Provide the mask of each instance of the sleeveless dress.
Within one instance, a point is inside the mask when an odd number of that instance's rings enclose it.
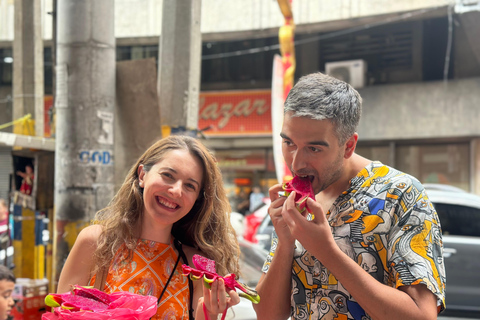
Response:
[[[104,289],[105,293],[111,293],[121,291],[127,291],[138,294],[159,297],[174,267],[178,256],[174,250],[173,242],[170,244],[166,244],[148,240],[139,240],[134,251],[132,262],[128,263],[128,254],[124,246],[119,250],[113,260],[108,272]],[[176,269],[158,306],[157,313],[151,319],[160,319],[164,320],[177,319],[189,319],[189,290],[187,277],[183,276],[181,266],[184,262],[181,258]],[[90,285],[94,284],[96,275],[90,281]]]

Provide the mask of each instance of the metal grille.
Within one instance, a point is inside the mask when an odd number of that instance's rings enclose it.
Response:
[[[9,190],[9,182],[10,176],[13,172],[12,157],[10,148],[0,148],[0,198],[7,199]]]
[[[374,77],[376,83],[384,82],[379,75],[399,70],[403,71],[412,69],[414,64],[413,50],[414,34],[413,24],[397,24],[395,25],[383,26],[343,36],[325,40],[320,43],[320,53],[321,65],[323,68],[326,62],[362,59],[367,62],[369,77]]]

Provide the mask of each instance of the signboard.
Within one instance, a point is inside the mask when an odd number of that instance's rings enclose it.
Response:
[[[261,135],[270,136],[272,132],[271,117],[271,90],[249,90],[247,91],[200,92],[199,117],[198,128],[202,129],[209,127],[211,128],[203,133],[207,136],[242,136]]]

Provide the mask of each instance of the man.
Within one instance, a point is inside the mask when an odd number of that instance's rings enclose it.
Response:
[[[269,211],[275,230],[270,254],[265,263],[262,276],[257,287],[262,300],[255,308],[259,319],[327,319],[410,319],[435,319],[444,306],[445,271],[443,266],[441,231],[438,217],[421,184],[413,177],[377,162],[373,162],[355,153],[358,136],[356,130],[361,114],[361,96],[346,82],[318,73],[302,77],[289,94],[285,103],[283,128],[281,132],[283,156],[293,175],[310,178],[317,199],[307,199],[307,206],[315,218],[311,221],[296,209],[293,192],[288,197],[280,196],[281,185],[272,186],[268,192],[272,201]]]

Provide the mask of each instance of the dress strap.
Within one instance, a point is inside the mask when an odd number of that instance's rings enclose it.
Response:
[[[178,255],[175,265],[161,293],[158,299],[157,304],[157,306],[160,302],[169,284],[169,283],[175,272],[177,267],[180,260],[180,255]]]
[[[189,298],[190,302],[189,311],[189,319],[194,320],[193,313],[193,281],[189,278],[191,277],[187,277],[188,281],[190,297]],[[179,253],[179,258],[181,255],[181,257],[184,262],[184,264],[189,265],[188,260],[182,248],[182,245],[180,241],[178,241],[175,237],[174,241],[174,245],[177,250]]]

